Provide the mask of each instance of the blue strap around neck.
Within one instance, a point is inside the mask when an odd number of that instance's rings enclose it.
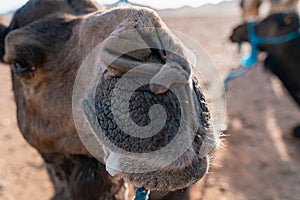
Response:
[[[257,59],[259,51],[258,47],[262,44],[271,44],[276,45],[274,44],[279,44],[290,41],[300,36],[299,30],[292,32],[280,37],[275,37],[267,38],[258,36],[255,31],[254,27],[255,21],[251,21],[247,23],[248,39],[251,46],[251,53],[248,55],[243,56],[240,60],[241,69],[234,71],[230,72],[229,74],[224,81],[225,89],[226,91],[228,87],[228,82],[233,79],[241,76],[245,74],[257,61]],[[239,49],[241,45],[239,42]]]

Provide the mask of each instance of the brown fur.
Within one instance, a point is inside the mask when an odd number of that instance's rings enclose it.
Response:
[[[299,0],[280,0],[279,2],[272,0],[241,0],[240,6],[242,10],[242,15],[243,19],[247,20],[257,17],[259,14],[259,8],[262,3],[268,1],[271,3],[270,13],[283,12],[293,12],[297,11],[297,7]]]

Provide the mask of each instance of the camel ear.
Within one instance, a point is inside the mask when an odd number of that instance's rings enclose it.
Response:
[[[10,32],[9,31],[8,27],[4,26],[5,25],[0,24],[0,62],[4,62],[3,59],[3,58],[5,51],[5,43],[4,43],[6,35]]]

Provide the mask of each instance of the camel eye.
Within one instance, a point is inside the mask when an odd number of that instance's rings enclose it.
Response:
[[[35,67],[34,67],[29,64],[17,62],[14,62],[13,65],[13,69],[15,72],[16,73],[22,76],[28,74],[30,72],[31,72],[35,71]]]
[[[288,16],[284,17],[284,20],[283,21],[285,25],[289,25],[292,21],[292,19]]]

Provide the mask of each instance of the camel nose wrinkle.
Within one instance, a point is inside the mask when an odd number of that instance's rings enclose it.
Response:
[[[161,94],[166,92],[170,87],[173,83],[180,83],[185,84],[189,82],[189,77],[185,70],[181,68],[178,64],[174,62],[170,62],[162,66],[158,73],[154,75],[150,82],[150,89],[153,93],[157,94]]]
[[[154,62],[155,63],[164,63],[165,55],[163,46],[161,42],[159,33],[157,32],[156,28],[136,28],[138,29],[123,30],[119,30],[112,33],[110,38],[104,41],[102,53],[100,55],[102,62],[111,69],[118,71],[122,73],[125,73],[134,68],[142,64]]]

